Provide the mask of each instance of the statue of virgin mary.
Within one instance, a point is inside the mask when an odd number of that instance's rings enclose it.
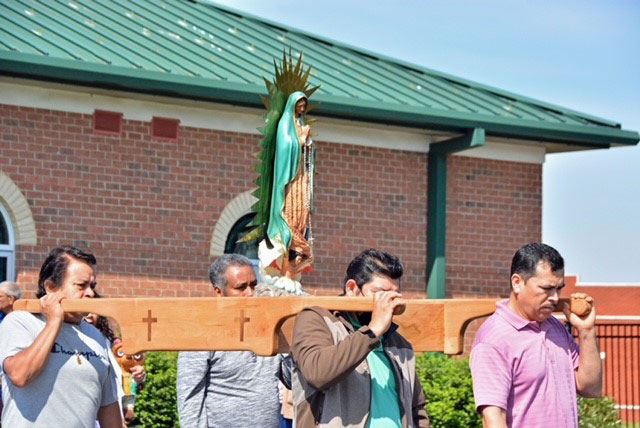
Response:
[[[267,236],[273,248],[269,248],[264,240],[260,245],[260,260],[266,273],[285,277],[294,282],[298,281],[301,274],[309,269],[313,260],[312,245],[311,216],[313,205],[313,173],[315,161],[315,148],[310,133],[310,126],[305,123],[305,114],[308,104],[307,96],[301,91],[290,94],[277,127],[273,186]],[[288,288],[295,287],[299,288],[299,284],[289,284]]]
[[[295,64],[292,57],[284,52],[281,66],[275,65],[275,78],[273,82],[265,79],[269,96],[261,98],[266,108],[265,126],[259,130],[264,137],[260,143],[260,151],[257,156],[259,161],[255,168],[259,175],[255,182],[258,187],[253,194],[257,200],[252,209],[256,215],[249,226],[253,227],[240,241],[245,242],[257,241],[259,262],[262,280],[266,283],[296,294],[302,294],[300,282],[301,274],[310,270],[313,259],[311,221],[313,206],[313,189],[315,158],[315,146],[311,136],[311,127],[304,117],[309,107],[309,98],[319,87],[310,87],[308,81],[311,71],[310,67],[305,70],[302,61],[302,52]]]

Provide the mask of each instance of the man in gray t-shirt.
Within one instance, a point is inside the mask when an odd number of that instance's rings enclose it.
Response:
[[[181,426],[192,428],[233,426],[242,427],[278,427],[280,423],[280,404],[278,396],[278,380],[282,379],[286,386],[290,384],[290,372],[289,359],[281,355],[270,357],[260,357],[249,351],[229,352],[180,352],[178,362],[177,391],[179,417]],[[209,274],[216,296],[252,297],[257,281],[250,261],[246,257],[235,254],[225,254],[212,264]]]
[[[3,426],[14,427],[26,426],[31,423],[45,427],[61,426],[68,427],[73,426],[84,427],[93,426],[98,408],[117,402],[115,379],[108,357],[106,339],[92,326],[83,321],[79,324],[63,323],[55,340],[46,364],[38,376],[26,386],[18,387],[8,380],[3,379],[2,396],[6,397],[5,406],[5,416],[2,420]],[[29,346],[43,330],[46,324],[46,317],[18,311],[9,315],[0,326],[0,358],[4,359],[15,355]]]
[[[4,409],[2,415],[2,425],[9,427],[49,427],[60,426],[76,428],[93,427],[97,418],[103,428],[122,428],[122,420],[117,401],[115,376],[108,359],[108,345],[105,338],[93,327],[82,320],[84,313],[64,313],[60,301],[66,298],[93,298],[96,281],[94,270],[95,258],[90,254],[72,247],[53,249],[41,268],[38,289],[42,310],[42,315],[35,315],[25,312],[15,311],[6,317],[0,326],[0,359],[2,370]]]

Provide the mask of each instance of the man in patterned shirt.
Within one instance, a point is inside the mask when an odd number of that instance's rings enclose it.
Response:
[[[249,351],[206,351],[204,352],[183,352],[179,353],[177,383],[178,409],[181,426],[191,428],[232,426],[245,427],[278,427],[280,423],[280,407],[278,385],[278,380],[282,380],[285,385],[290,386],[290,371],[288,361],[282,354],[271,357],[260,357]],[[210,266],[209,274],[216,296],[223,298],[227,296],[252,298],[257,282],[251,261],[246,257],[236,254],[225,254]],[[218,316],[212,312],[211,317]]]

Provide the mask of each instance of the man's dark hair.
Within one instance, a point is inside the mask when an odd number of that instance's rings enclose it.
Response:
[[[59,288],[65,280],[68,264],[71,259],[75,259],[86,263],[93,268],[96,264],[96,260],[93,254],[83,251],[75,247],[69,246],[55,248],[51,250],[44,262],[40,270],[38,282],[38,290],[36,296],[39,298],[47,294],[45,284],[49,280],[55,288]]]
[[[247,266],[253,268],[251,261],[246,256],[239,254],[223,254],[209,267],[209,277],[213,286],[219,288],[224,292],[227,284],[226,271],[231,266]]]
[[[544,262],[549,264],[552,272],[556,272],[560,270],[564,269],[564,260],[558,251],[551,246],[541,243],[529,243],[520,248],[515,254],[512,260],[511,269],[511,276],[517,274],[521,276],[526,280],[534,276],[539,262]]]
[[[403,274],[404,268],[402,264],[398,258],[385,252],[374,249],[370,249],[362,252],[351,261],[347,269],[343,284],[345,288],[348,280],[353,279],[361,290],[365,284],[371,281],[374,275],[383,275],[395,280],[401,278]]]

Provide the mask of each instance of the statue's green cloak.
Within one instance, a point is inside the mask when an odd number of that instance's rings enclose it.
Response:
[[[290,229],[283,216],[286,185],[290,183],[297,175],[300,167],[301,146],[295,126],[295,106],[300,99],[308,97],[303,92],[298,91],[291,94],[288,99],[283,113],[278,123],[276,139],[276,146],[273,187],[267,236],[273,242],[281,241],[285,248],[289,248],[292,234]]]

